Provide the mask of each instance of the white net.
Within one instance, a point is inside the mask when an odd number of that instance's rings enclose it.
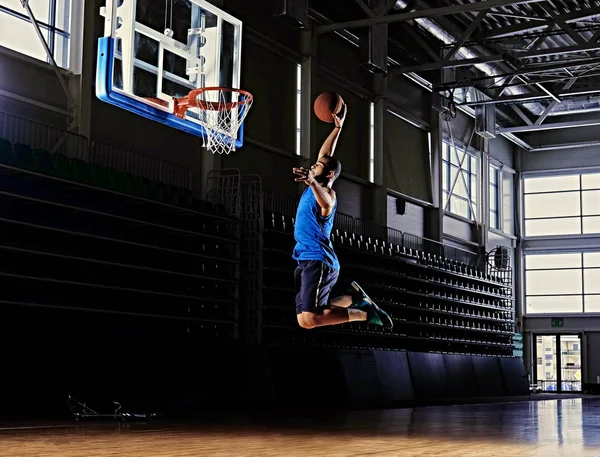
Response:
[[[245,119],[253,103],[253,98],[251,94],[229,89],[206,89],[194,95],[193,99],[190,99],[187,115],[193,118],[204,127],[206,134],[203,140],[203,146],[213,153],[228,154],[235,150],[238,131]]]

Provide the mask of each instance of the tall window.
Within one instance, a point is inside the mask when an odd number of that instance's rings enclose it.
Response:
[[[69,45],[71,18],[71,0],[37,0],[29,2],[30,7],[46,42],[57,64],[61,67],[69,68]],[[0,45],[18,52],[49,63],[48,57],[26,11],[22,6],[19,0],[0,0]]]
[[[524,183],[524,202],[525,236],[537,236],[587,234],[600,234],[600,173],[594,174],[573,174],[547,177],[525,178]]]
[[[297,64],[297,94],[296,101],[297,105],[296,114],[296,130],[297,128],[296,137],[296,154],[301,156],[301,115],[302,93],[302,68],[301,64]]]
[[[445,209],[453,213],[471,220],[475,219],[477,211],[477,159],[475,156],[460,150],[456,150],[448,143],[444,141],[442,154],[444,205]]]
[[[502,171],[500,185],[501,183],[502,207],[502,215],[501,219],[502,225],[501,229],[504,233],[512,235],[514,234],[514,188],[513,190],[514,182],[514,173],[504,170]]]
[[[489,192],[490,221],[489,220],[490,227],[499,230],[501,229],[500,218],[500,209],[499,211],[500,203],[500,169],[490,165],[489,170],[489,179],[490,183]]]
[[[600,252],[577,252],[570,253],[535,255],[526,255],[525,259],[526,287],[526,313],[579,313],[584,312],[595,313],[600,312]]]
[[[375,104],[370,102],[370,130],[369,153],[369,181],[373,183],[375,180]]]

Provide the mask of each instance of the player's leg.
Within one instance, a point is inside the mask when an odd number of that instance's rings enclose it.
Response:
[[[352,294],[351,296],[352,306],[361,309],[366,306],[374,308],[376,313],[380,319],[382,323],[385,328],[393,328],[393,322],[390,316],[383,310],[371,299],[357,282],[353,281],[351,285],[352,288],[350,292]]]
[[[320,261],[302,261],[296,271],[296,288],[297,292],[296,301],[297,318],[300,326],[307,329],[318,327],[340,324],[355,321],[367,321],[381,325],[381,322],[373,309],[367,306],[362,309],[350,309],[352,297],[348,296],[344,298],[337,299],[336,303],[343,306],[331,306],[328,302],[330,293],[337,280],[339,272],[332,269]]]

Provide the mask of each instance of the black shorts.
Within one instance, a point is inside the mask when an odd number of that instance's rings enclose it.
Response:
[[[332,268],[320,261],[316,260],[300,260],[294,273],[296,297],[296,313],[309,312],[319,314],[323,308],[328,307],[329,295],[339,276],[339,271]]]

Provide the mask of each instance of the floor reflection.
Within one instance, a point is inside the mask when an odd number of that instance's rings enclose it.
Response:
[[[265,418],[228,418],[193,424],[178,424],[161,421],[149,424],[86,424],[45,427],[5,427],[0,429],[0,456],[42,455],[47,456],[173,456],[185,455],[204,456],[379,456],[500,456],[505,457],[600,456],[600,398],[550,400],[357,412],[333,415],[293,416],[280,414]]]

